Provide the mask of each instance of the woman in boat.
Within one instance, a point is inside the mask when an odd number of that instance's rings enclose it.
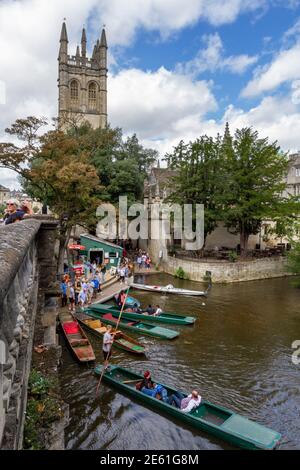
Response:
[[[195,408],[199,406],[201,402],[201,397],[196,390],[193,390],[191,394],[186,397],[180,392],[176,392],[170,397],[169,402],[170,405],[174,405],[182,411],[186,413],[187,413],[191,411]]]
[[[144,379],[136,385],[136,389],[142,391],[143,387],[145,389],[152,389],[154,388],[154,384],[151,378],[151,373],[148,369],[144,374]]]

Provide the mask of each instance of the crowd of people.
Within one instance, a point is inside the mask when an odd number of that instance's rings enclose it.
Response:
[[[151,269],[151,259],[148,253],[147,252],[140,249],[138,250],[136,250],[135,257],[135,261],[137,265],[139,270],[144,269]]]
[[[94,261],[90,266],[89,274],[83,275],[76,273],[75,278],[72,280],[69,273],[64,274],[60,284],[61,296],[61,307],[68,307],[71,312],[75,312],[75,306],[78,305],[82,307],[90,305],[97,295],[102,293],[101,286],[105,281],[106,275],[106,269],[105,265],[98,265]]]
[[[6,207],[2,221],[3,221],[5,225],[11,224],[20,221],[25,217],[28,215],[32,215],[33,213],[30,202],[28,200],[24,200],[21,204],[15,199],[11,199],[6,202]]]

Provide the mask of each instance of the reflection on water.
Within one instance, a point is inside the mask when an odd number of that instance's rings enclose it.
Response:
[[[140,291],[131,291],[143,304],[159,304],[164,310],[197,316],[196,325],[181,327],[163,325],[180,331],[180,337],[172,341],[161,341],[147,337],[139,337],[147,348],[147,358],[138,358],[114,349],[112,362],[140,372],[150,368],[156,380],[188,391],[196,387],[202,396],[211,401],[225,406],[282,433],[283,437],[279,449],[300,449],[300,423],[299,419],[300,399],[300,367],[293,364],[291,360],[292,351],[291,344],[296,339],[300,339],[300,291],[291,287],[289,278],[225,285],[214,285],[207,298],[168,296]],[[70,404],[70,424],[66,433],[66,448],[79,449],[219,449],[230,448],[226,443],[167,418],[144,407],[102,383],[98,398],[96,392],[97,379],[93,374],[93,366],[81,366],[75,363],[64,343],[63,362],[60,372],[65,400]],[[147,283],[170,284],[191,289],[202,289],[201,285],[193,282],[176,280],[169,275],[150,275]],[[91,338],[98,362],[102,360],[101,351],[101,339]]]

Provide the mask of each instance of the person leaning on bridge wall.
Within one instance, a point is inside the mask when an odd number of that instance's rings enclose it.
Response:
[[[4,221],[5,225],[7,225],[22,220],[25,214],[25,212],[20,208],[19,207],[19,202],[15,199],[11,199],[7,201],[7,205],[4,217]]]

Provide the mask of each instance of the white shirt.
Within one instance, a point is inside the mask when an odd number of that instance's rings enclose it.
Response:
[[[162,309],[161,308],[157,308],[157,309],[154,314],[156,316],[160,315],[162,313]]]
[[[181,412],[182,411],[186,413],[187,413],[191,411],[195,408],[199,406],[201,402],[201,397],[199,394],[197,399],[196,399],[192,397],[192,394],[191,394],[186,397],[190,399],[186,407],[185,408],[181,408]],[[185,398],[184,400],[186,400]]]
[[[110,340],[111,342],[113,338],[112,335],[108,332],[107,331],[104,335],[103,340],[103,351],[105,352],[109,352],[111,347]]]

